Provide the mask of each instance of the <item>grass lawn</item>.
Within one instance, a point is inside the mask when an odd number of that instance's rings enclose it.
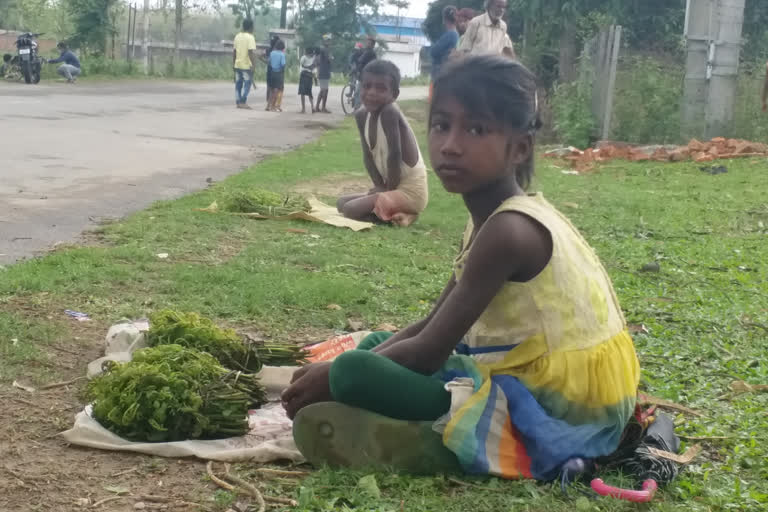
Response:
[[[642,390],[703,412],[703,417],[676,415],[681,435],[710,438],[685,442],[702,444],[702,455],[647,508],[609,500],[565,499],[556,487],[534,483],[464,478],[465,486],[441,477],[417,478],[388,473],[375,474],[376,486],[361,472],[318,471],[297,486],[277,489],[300,500],[299,510],[432,511],[492,510],[497,511],[647,510],[668,511],[766,510],[768,500],[768,394],[731,394],[732,381],[768,385],[768,174],[765,159],[727,161],[728,173],[714,176],[701,172],[695,164],[607,163],[591,174],[575,176],[562,173],[557,162],[540,160],[535,186],[573,220],[597,251],[611,275],[629,323],[637,327],[635,339],[643,370]],[[159,203],[120,222],[104,227],[84,246],[62,248],[45,256],[0,270],[0,384],[6,388],[14,378],[49,382],[61,377],[51,369],[51,346],[77,337],[82,345],[97,346],[110,322],[166,307],[197,311],[240,329],[283,340],[318,340],[345,327],[351,317],[371,328],[386,322],[402,326],[425,315],[446,282],[467,215],[459,198],[445,193],[432,175],[430,207],[417,224],[406,230],[378,227],[362,234],[322,225],[254,220],[197,212],[229,189],[252,186],[283,190],[315,190],[327,199],[344,185],[364,184],[357,132],[350,122],[299,150],[269,159],[209,189],[178,200]],[[87,312],[99,328],[81,332],[82,325],[63,316],[64,308]],[[425,134],[422,104],[406,104],[418,134]],[[640,272],[644,263],[659,262],[660,272]],[[632,485],[618,475],[607,475],[610,483]],[[216,502],[224,508],[230,496],[217,491]]]

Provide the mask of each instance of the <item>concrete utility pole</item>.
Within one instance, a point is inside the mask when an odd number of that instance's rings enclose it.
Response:
[[[682,135],[684,139],[696,137],[706,139],[726,135],[733,115],[733,106],[736,93],[745,0],[687,0],[685,33],[688,47],[682,116]]]
[[[150,0],[144,0],[143,19],[143,38],[142,42],[143,62],[145,76],[149,74],[149,50],[150,28]]]

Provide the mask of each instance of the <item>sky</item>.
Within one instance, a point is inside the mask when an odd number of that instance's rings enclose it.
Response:
[[[428,7],[430,0],[410,0],[410,4],[407,13],[402,13],[400,14],[408,17],[425,18]],[[383,13],[393,15],[397,14],[397,9],[389,8],[385,8]]]

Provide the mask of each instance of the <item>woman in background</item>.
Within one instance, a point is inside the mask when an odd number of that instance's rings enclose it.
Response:
[[[431,78],[429,96],[429,100],[431,101],[434,80],[438,75],[443,64],[455,49],[458,43],[459,38],[459,34],[457,30],[457,17],[458,11],[455,6],[446,6],[443,10],[443,23],[446,30],[442,35],[430,48],[430,54],[432,61]]]
[[[469,22],[471,20],[476,16],[476,12],[470,8],[463,8],[458,11],[457,16],[457,23],[456,27],[459,35],[460,36],[458,45],[457,46],[461,44],[461,40],[465,33]]]

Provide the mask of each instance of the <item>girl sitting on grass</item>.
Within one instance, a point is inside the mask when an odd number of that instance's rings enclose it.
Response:
[[[374,60],[364,67],[361,77],[362,101],[363,107],[355,114],[362,146],[364,163],[374,187],[366,193],[343,196],[337,200],[338,211],[348,218],[367,221],[379,220],[406,227],[414,222],[427,205],[428,193],[426,170],[416,139],[408,122],[395,102],[399,94],[400,72],[396,65],[387,60]]]
[[[511,478],[554,479],[570,458],[593,459],[614,452],[634,409],[640,369],[635,351],[609,277],[596,255],[572,224],[539,194],[525,193],[532,176],[535,134],[540,127],[535,77],[520,63],[497,56],[465,57],[449,64],[436,81],[429,116],[429,147],[434,170],[447,191],[462,195],[470,216],[452,277],[429,316],[394,335],[375,333],[364,340],[358,349],[341,354],[334,362],[311,364],[297,371],[282,398],[289,416],[294,418],[294,437],[300,450],[311,463],[350,466],[384,465],[417,472],[447,471],[460,464],[465,471]]]

